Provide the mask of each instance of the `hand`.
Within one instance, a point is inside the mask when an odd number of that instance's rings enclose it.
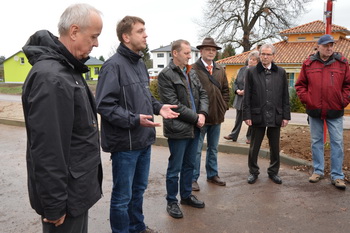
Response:
[[[237,90],[237,92],[236,90],[237,94],[241,96],[244,95],[244,90]]]
[[[289,120],[283,120],[282,123],[283,124],[280,126],[285,127],[288,125]]]
[[[203,114],[198,114],[198,118],[197,125],[198,128],[202,128],[204,126],[205,122],[205,115]]]
[[[140,125],[144,127],[159,127],[160,125],[160,123],[156,123],[148,119],[152,119],[153,117],[152,115],[148,115],[140,114]]]
[[[43,222],[55,224],[56,227],[61,225],[63,224],[65,220],[66,214],[63,215],[63,216],[56,220],[49,220],[46,218],[43,219]]]
[[[163,118],[168,119],[177,118],[180,114],[176,112],[172,111],[172,108],[176,108],[179,106],[175,105],[172,105],[164,104],[160,110],[160,114]]]
[[[249,120],[245,120],[246,125],[251,126],[252,124],[252,123],[251,119],[247,119]]]

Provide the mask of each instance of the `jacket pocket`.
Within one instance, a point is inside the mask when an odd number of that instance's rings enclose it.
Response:
[[[282,116],[282,109],[280,108],[276,108],[275,121],[277,122],[275,122],[277,126],[281,126],[282,124],[283,117]]]
[[[69,171],[71,175],[74,179],[77,179],[93,170],[95,168],[101,163],[100,158],[100,157],[96,155],[89,159],[84,159],[86,160],[81,162],[78,164],[74,164],[76,165],[69,166]]]
[[[258,125],[262,123],[262,119],[261,110],[260,108],[252,108],[251,112],[252,122],[253,125]]]

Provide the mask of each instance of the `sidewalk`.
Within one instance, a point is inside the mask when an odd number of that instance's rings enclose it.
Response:
[[[225,119],[221,126],[221,130],[219,142],[219,152],[248,155],[249,146],[245,142],[246,140],[245,135],[248,127],[243,123],[237,142],[228,141],[223,138],[223,136],[228,135],[231,131],[234,125],[235,121],[236,110],[231,108],[226,112]],[[0,124],[4,124],[18,126],[24,126],[24,120],[21,102],[21,97],[12,95],[0,95]],[[290,165],[294,166],[301,165],[311,165],[310,162],[304,160],[293,158],[281,153],[281,162]],[[291,113],[291,120],[289,124],[307,125],[307,115],[302,113]],[[167,147],[167,143],[166,139],[163,135],[163,130],[161,126],[156,129],[157,136],[157,140],[155,145],[163,146]],[[344,116],[344,129],[350,129],[350,116]],[[261,149],[259,156],[262,157],[269,157],[269,150]],[[155,122],[158,122],[162,124],[162,116],[155,116]]]

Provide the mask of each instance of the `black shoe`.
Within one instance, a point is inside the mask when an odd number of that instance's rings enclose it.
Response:
[[[269,175],[269,177],[274,183],[278,184],[282,184],[282,180],[278,175],[272,174],[274,175]]]
[[[254,184],[258,178],[258,175],[254,174],[250,174],[247,180],[249,184]]]
[[[188,198],[185,199],[181,199],[181,204],[186,205],[187,205],[197,208],[204,208],[205,204],[204,202],[197,199],[197,197],[191,194]]]
[[[175,202],[167,204],[167,211],[170,216],[174,218],[182,218],[183,216],[183,214],[177,202]]]

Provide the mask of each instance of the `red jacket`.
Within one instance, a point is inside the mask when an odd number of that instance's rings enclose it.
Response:
[[[350,102],[350,79],[349,64],[345,57],[342,56],[338,53],[334,53],[330,59],[326,62],[320,59],[318,52],[304,61],[299,78],[298,79],[295,86],[297,94],[302,103],[306,105],[306,111],[309,116],[323,119],[327,118],[331,119],[340,117],[344,115],[344,109]]]

